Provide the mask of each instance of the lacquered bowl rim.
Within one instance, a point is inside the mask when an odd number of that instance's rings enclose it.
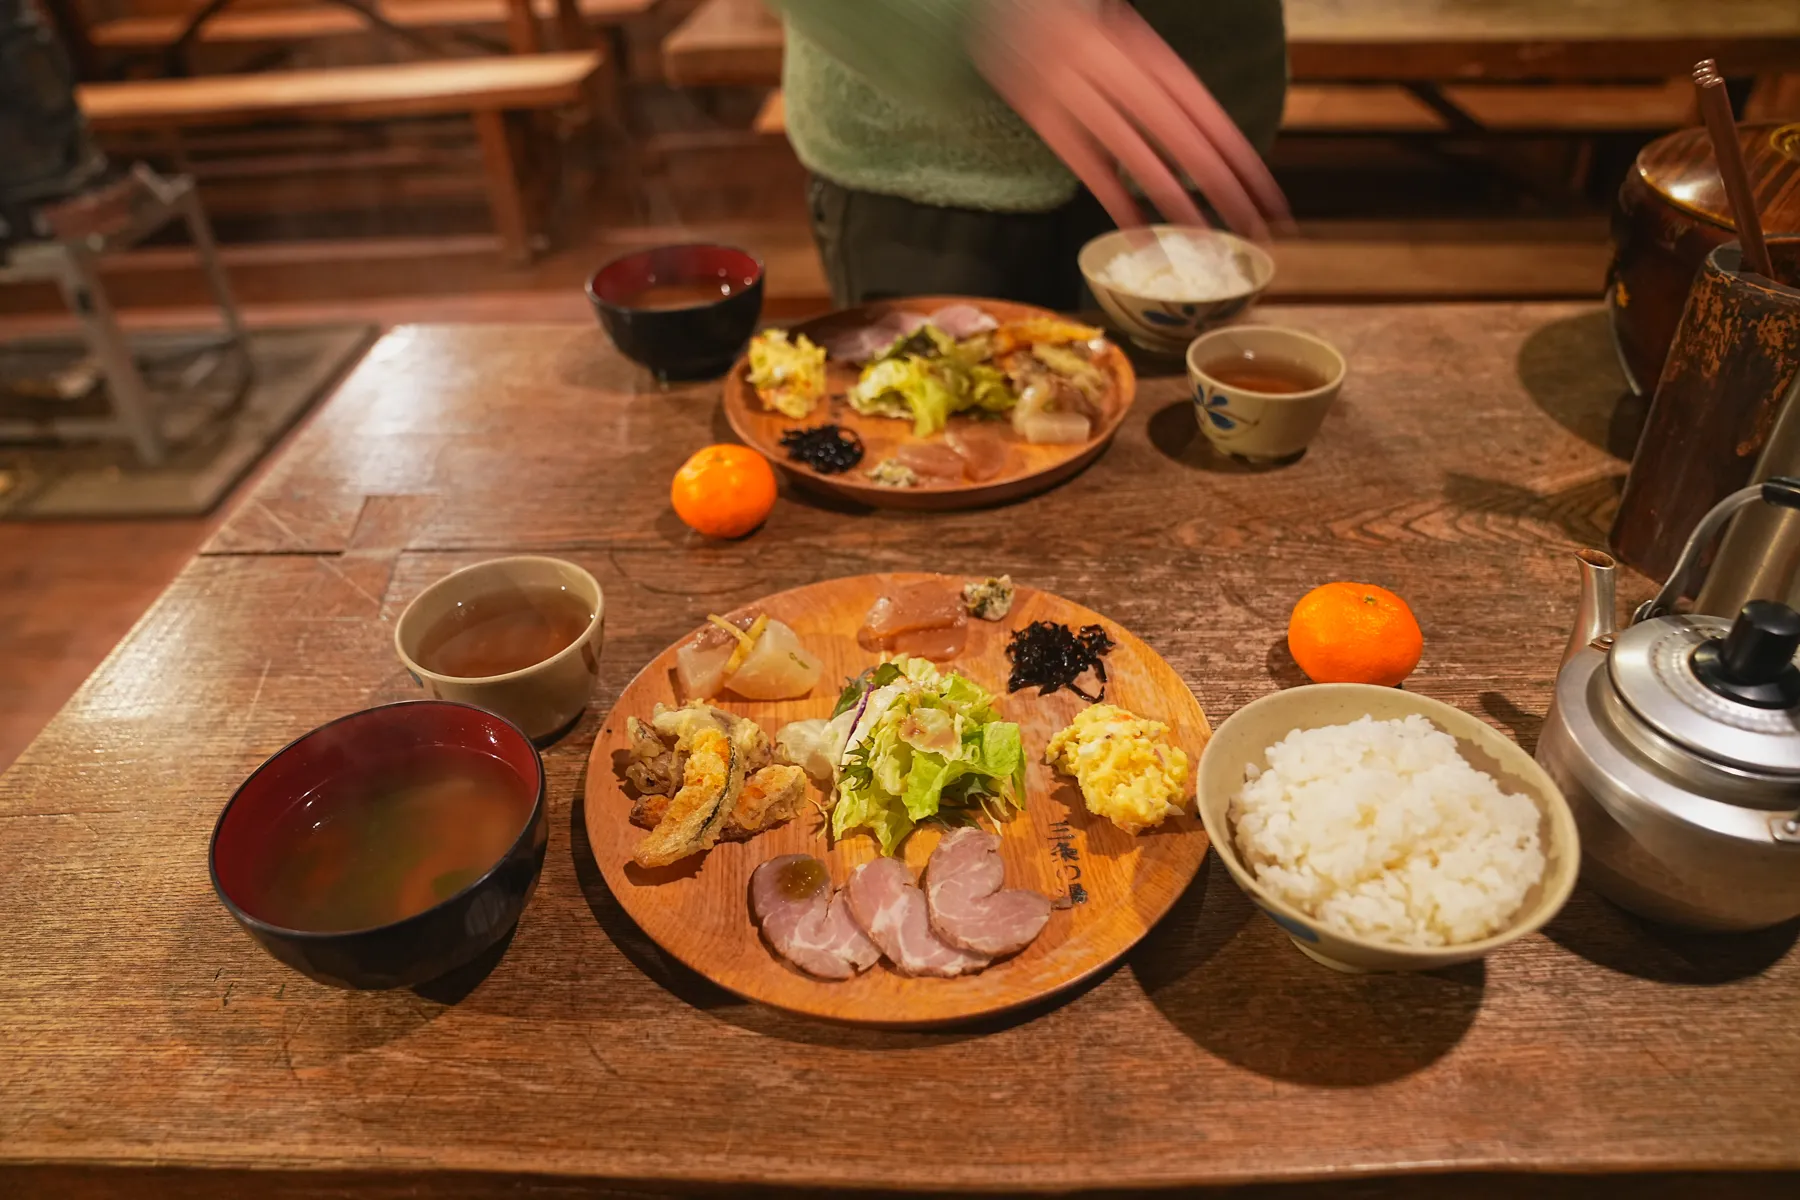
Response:
[[[623,314],[656,313],[684,315],[708,310],[730,302],[763,284],[766,277],[766,265],[760,256],[744,248],[727,243],[706,241],[687,241],[640,247],[614,256],[592,271],[583,285],[586,295],[595,307]],[[742,291],[715,299],[678,307],[645,308],[609,301],[599,295],[594,286],[600,276],[627,259],[660,251],[686,249],[727,251],[741,255],[755,265],[755,275],[750,285]]]
[[[541,754],[533,741],[512,721],[479,706],[437,699],[414,699],[373,706],[336,717],[298,736],[265,758],[237,787],[216,819],[208,850],[209,877],[216,896],[236,920],[248,928],[287,940],[318,941],[355,938],[404,930],[407,926],[424,922],[486,885],[500,868],[527,844],[544,810],[547,796],[547,781]],[[457,892],[418,913],[385,924],[348,930],[321,931],[296,929],[276,924],[250,914],[229,896],[220,881],[217,869],[217,846],[221,830],[232,808],[255,779],[278,759],[304,741],[338,725],[384,711],[418,706],[463,709],[478,713],[505,726],[528,747],[538,776],[531,810],[518,836],[484,873]]]
[[[1547,798],[1547,821],[1555,831],[1562,868],[1554,873],[1547,864],[1543,892],[1533,910],[1521,914],[1523,919],[1483,939],[1440,946],[1419,946],[1379,941],[1344,932],[1299,909],[1265,889],[1242,860],[1232,839],[1228,801],[1219,829],[1209,817],[1209,808],[1196,796],[1196,808],[1216,853],[1237,885],[1267,912],[1328,936],[1355,950],[1413,960],[1422,969],[1479,959],[1542,928],[1564,907],[1578,881],[1581,859],[1580,839],[1573,812],[1561,789],[1536,760],[1513,740],[1496,730],[1496,737],[1512,748],[1503,764],[1510,773],[1529,778]],[[1393,689],[1361,683],[1313,683],[1272,693],[1242,706],[1219,724],[1203,750],[1195,771],[1196,786],[1205,786],[1207,757],[1225,742],[1220,738],[1232,721],[1255,708],[1294,704],[1294,695],[1325,688],[1341,694],[1388,693]],[[1480,721],[1456,706],[1418,693],[1405,693],[1428,714],[1446,711],[1465,721]]]
[[[589,571],[574,563],[547,555],[511,555],[486,560],[449,572],[426,586],[407,604],[394,624],[393,642],[397,657],[416,677],[447,685],[482,685],[515,681],[540,672],[578,652],[605,622],[605,591]],[[417,605],[429,595],[449,585],[459,577],[508,563],[535,561],[549,563],[572,570],[592,585],[596,599],[590,621],[576,638],[555,653],[537,662],[510,672],[487,676],[452,676],[433,671],[419,664],[407,650],[401,635]]]

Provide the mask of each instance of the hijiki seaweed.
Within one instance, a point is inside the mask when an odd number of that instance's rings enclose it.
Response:
[[[780,443],[786,450],[790,459],[804,464],[821,474],[843,473],[856,466],[864,457],[864,445],[857,434],[833,422],[812,427],[790,429],[781,434]]]
[[[1035,621],[1011,634],[1007,647],[1012,666],[1008,687],[1009,693],[1034,685],[1042,696],[1064,688],[1091,702],[1097,703],[1104,697],[1107,678],[1103,656],[1115,645],[1100,625],[1092,623],[1075,632],[1066,625],[1044,621]],[[1094,671],[1100,683],[1098,693],[1090,695],[1075,683],[1090,668]]]

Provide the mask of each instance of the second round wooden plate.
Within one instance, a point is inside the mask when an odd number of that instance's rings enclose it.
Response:
[[[873,483],[865,473],[904,443],[915,442],[909,420],[857,414],[842,397],[844,390],[858,379],[859,367],[834,359],[828,360],[828,396],[804,421],[766,410],[748,380],[748,357],[741,357],[723,381],[724,413],[736,434],[803,485],[875,507],[939,511],[980,507],[1014,500],[1048,488],[1076,474],[1105,449],[1129,410],[1135,395],[1135,373],[1126,355],[1109,341],[1106,353],[1096,361],[1112,378],[1107,420],[1083,444],[1031,445],[1019,440],[1005,421],[985,421],[1008,445],[1009,454],[1000,472],[988,481],[892,488]],[[792,327],[822,346],[830,338],[872,322],[895,310],[928,314],[949,304],[971,304],[1002,322],[1033,318],[1066,319],[1049,310],[1006,301],[965,297],[914,297],[873,303],[838,311]],[[784,431],[833,421],[857,433],[866,446],[864,460],[849,472],[827,476],[789,459],[779,440]],[[981,419],[959,414],[951,422],[974,422]]]
[[[672,645],[632,680],[602,724],[588,764],[584,818],[593,852],[610,890],[639,927],[681,962],[737,995],[778,1008],[853,1023],[905,1027],[965,1020],[1030,1004],[1084,980],[1124,954],[1165,914],[1194,878],[1209,842],[1192,806],[1192,774],[1211,731],[1200,705],[1175,672],[1147,644],[1089,609],[1022,585],[1009,616],[1001,622],[971,621],[967,647],[946,666],[996,693],[1002,717],[1020,724],[1028,766],[1028,800],[1024,814],[998,827],[1008,887],[1036,888],[1057,904],[1042,935],[1022,952],[977,974],[948,980],[899,976],[884,962],[851,981],[824,982],[799,973],[768,950],[748,909],[748,883],[755,866],[778,855],[801,852],[821,857],[839,886],[853,867],[877,855],[875,840],[860,832],[832,844],[822,817],[812,810],[745,843],[725,843],[670,868],[646,870],[631,862],[631,851],[647,832],[629,823],[630,800],[615,770],[628,744],[625,717],[648,719],[656,702],[677,706]],[[1166,723],[1191,762],[1187,806],[1158,829],[1133,837],[1087,812],[1074,781],[1054,774],[1042,760],[1047,740],[1087,704],[1072,693],[1005,692],[1009,632],[1039,618],[1078,627],[1098,622],[1117,644],[1108,656],[1107,701]],[[789,624],[825,668],[811,696],[786,702],[748,702],[727,693],[711,703],[759,722],[772,738],[789,720],[828,716],[845,679],[880,661],[857,644],[856,633],[874,600],[898,584],[936,578],[960,586],[961,578],[896,573],[842,578],[776,594],[738,611],[762,611]],[[941,833],[926,823],[901,845],[905,860],[917,876]]]

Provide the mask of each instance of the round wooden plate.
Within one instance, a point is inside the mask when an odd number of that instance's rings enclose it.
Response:
[[[903,444],[915,442],[909,420],[857,414],[842,397],[845,389],[856,382],[861,368],[835,359],[828,360],[828,398],[801,422],[764,409],[748,379],[748,357],[741,357],[723,382],[724,412],[736,434],[803,485],[875,507],[939,511],[970,508],[1006,502],[1043,490],[1077,473],[1105,448],[1128,412],[1135,395],[1135,373],[1125,354],[1111,343],[1097,364],[1113,378],[1108,404],[1109,419],[1084,444],[1032,445],[1019,440],[1005,421],[984,421],[1009,445],[1009,455],[999,474],[985,481],[892,488],[871,482],[865,473]],[[1050,310],[1006,301],[961,297],[918,297],[879,302],[838,311],[793,327],[822,346],[830,338],[872,322],[893,311],[929,313],[948,304],[969,303],[1003,322],[1032,318],[1065,319]],[[779,439],[786,430],[832,421],[854,431],[864,440],[865,459],[849,472],[827,476],[789,459]],[[975,422],[982,419],[960,414],[951,418],[952,423]]]
[[[650,662],[627,687],[602,725],[588,764],[584,818],[595,858],[612,893],[647,935],[685,964],[740,996],[782,1009],[843,1021],[884,1026],[920,1026],[968,1019],[1026,1005],[1077,983],[1123,955],[1165,914],[1196,874],[1209,842],[1192,805],[1192,770],[1211,732],[1199,703],[1175,672],[1146,644],[1104,618],[1061,597],[1020,586],[1011,614],[1002,622],[971,621],[966,650],[948,666],[997,693],[1002,716],[1020,724],[1028,765],[1028,801],[1024,814],[999,827],[1007,886],[1039,889],[1057,904],[1043,933],[1022,952],[975,975],[952,979],[906,978],[883,963],[849,982],[824,982],[802,975],[767,949],[749,912],[747,884],[756,865],[784,853],[803,852],[820,856],[840,886],[853,867],[878,853],[872,836],[857,832],[831,845],[823,818],[812,810],[745,843],[724,843],[672,867],[646,871],[629,860],[645,831],[629,823],[630,801],[615,768],[624,761],[627,715],[648,719],[656,702],[675,705],[674,645]],[[1009,666],[1004,648],[1009,632],[1039,618],[1078,627],[1099,622],[1117,644],[1108,657],[1107,701],[1168,724],[1191,762],[1187,811],[1134,838],[1087,812],[1072,780],[1055,774],[1041,761],[1047,740],[1087,704],[1071,693],[1004,692]],[[857,645],[856,632],[875,599],[898,584],[943,577],[896,573],[840,578],[773,595],[741,611],[763,611],[791,625],[825,670],[810,696],[782,702],[747,702],[727,693],[711,703],[759,722],[772,737],[787,721],[829,715],[844,681],[880,660]],[[940,827],[927,823],[901,845],[916,876],[940,836]]]

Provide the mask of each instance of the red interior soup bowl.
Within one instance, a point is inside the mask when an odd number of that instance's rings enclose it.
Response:
[[[537,748],[515,725],[487,711],[448,701],[416,701],[366,709],[319,727],[270,757],[239,787],[217,821],[209,856],[215,892],[234,917],[271,955],[318,981],[350,988],[387,988],[424,983],[472,961],[499,943],[515,925],[536,884],[547,846],[545,778]]]
[[[734,247],[698,243],[658,247],[627,254],[601,267],[587,282],[587,294],[601,323],[620,351],[664,380],[713,379],[726,373],[754,332],[760,315],[763,295],[763,265],[755,256]]]

